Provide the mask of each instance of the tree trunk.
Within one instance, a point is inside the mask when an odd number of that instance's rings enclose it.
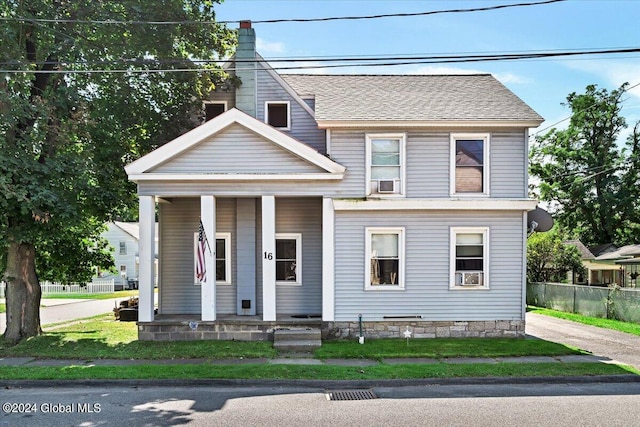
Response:
[[[6,270],[4,276],[6,284],[6,330],[3,337],[12,343],[16,343],[25,338],[40,335],[41,331],[39,306],[41,299],[41,290],[35,269],[35,247],[29,243],[11,243],[8,248]]]

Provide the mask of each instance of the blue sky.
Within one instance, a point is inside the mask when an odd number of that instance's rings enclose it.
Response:
[[[432,54],[507,53],[538,51],[626,48],[640,46],[640,0],[569,0],[561,3],[477,12],[330,22],[254,24],[258,41],[258,51],[264,58],[372,55],[428,55]],[[589,83],[611,90],[628,81],[631,85],[640,83],[640,53],[631,54],[590,56],[578,59],[563,58],[458,64],[437,64],[366,68],[362,67],[310,70],[316,73],[452,74],[464,72],[491,73],[547,120],[537,129],[542,129],[569,116],[569,110],[561,105],[570,92],[582,92]],[[246,19],[254,21],[283,18],[308,18],[420,12],[449,9],[482,7],[536,1],[532,0],[493,1],[468,0],[464,1],[278,0],[227,0],[217,7],[217,19],[221,21]],[[640,85],[628,93],[622,112],[631,126],[640,119]],[[564,128],[566,121],[556,126]]]

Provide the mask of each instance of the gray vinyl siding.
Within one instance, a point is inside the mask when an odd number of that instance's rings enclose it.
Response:
[[[310,115],[281,85],[267,72],[261,69],[258,72],[257,115],[257,119],[261,121],[265,121],[265,102],[277,101],[289,101],[291,110],[291,129],[283,132],[324,154],[326,153],[325,142],[325,131],[318,128],[315,118]]]
[[[406,170],[407,181],[406,186],[406,198],[430,198],[449,197],[450,175],[449,161],[450,143],[449,133],[409,133],[407,137],[406,157],[407,161]]]
[[[201,293],[199,285],[194,284],[194,234],[198,229],[200,214],[200,198],[175,198],[169,203],[159,203],[160,218],[159,229],[159,237],[162,249],[159,262],[160,273],[159,286],[160,314],[201,314]],[[216,202],[216,222],[217,232],[230,232],[231,236],[232,281],[230,285],[216,285],[216,309],[218,314],[235,313],[236,304],[235,285],[236,268],[235,253],[235,200],[218,198]]]
[[[491,135],[491,196],[501,198],[521,198],[527,196],[526,182],[528,170],[528,154],[526,150],[525,132],[522,130],[512,130],[514,131],[493,132]]]
[[[270,141],[236,124],[206,140],[177,157],[154,169],[152,173],[278,173],[282,174],[291,173],[318,173],[324,170],[294,155]]]
[[[384,316],[422,316],[422,320],[433,321],[459,321],[509,319],[521,319],[523,283],[523,250],[524,234],[521,212],[388,211],[382,212],[359,212],[337,211],[336,215],[335,278],[335,321],[355,321],[360,313],[366,321],[382,320]],[[405,227],[405,290],[364,291],[365,263],[365,227]],[[490,290],[449,290],[449,250],[450,228],[459,226],[489,227],[489,286]]]
[[[339,190],[339,197],[363,197],[365,192],[365,160],[366,156],[365,135],[364,131],[341,131],[331,130],[331,159],[347,168],[344,179],[335,187]],[[332,191],[327,194],[335,194],[337,191]]]
[[[284,313],[293,314],[321,314],[322,310],[322,200],[318,198],[276,198],[276,233],[302,233],[302,286],[276,284],[276,312],[280,314]]]

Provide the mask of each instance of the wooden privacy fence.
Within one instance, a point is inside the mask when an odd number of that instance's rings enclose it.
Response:
[[[527,304],[567,312],[579,314],[586,316],[604,318],[636,323],[640,323],[640,289],[633,289],[614,287],[603,287],[553,283],[528,283],[527,288]]]
[[[113,293],[115,290],[114,279],[108,279],[104,280],[98,279],[90,283],[82,284],[75,283],[65,284],[47,282],[43,282],[40,284],[43,295],[52,294],[92,294]],[[5,298],[6,283],[0,281],[0,298]]]

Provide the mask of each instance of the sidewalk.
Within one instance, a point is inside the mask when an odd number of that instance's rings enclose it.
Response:
[[[443,359],[421,358],[402,358],[384,359],[380,362],[370,359],[331,359],[323,360],[307,357],[297,357],[282,357],[271,359],[262,358],[216,359],[161,359],[157,360],[145,359],[138,360],[126,359],[98,359],[94,360],[54,359],[43,359],[31,357],[0,357],[0,367],[6,366],[23,367],[38,367],[49,366],[53,367],[76,366],[88,367],[95,366],[131,366],[154,365],[231,365],[254,364],[287,365],[324,365],[358,367],[366,367],[381,364],[395,365],[408,364],[427,364],[446,363],[451,364],[474,363],[492,364],[503,363],[605,363],[616,364],[616,361],[601,357],[589,355],[571,355],[551,357],[545,356],[481,358],[453,358]]]

